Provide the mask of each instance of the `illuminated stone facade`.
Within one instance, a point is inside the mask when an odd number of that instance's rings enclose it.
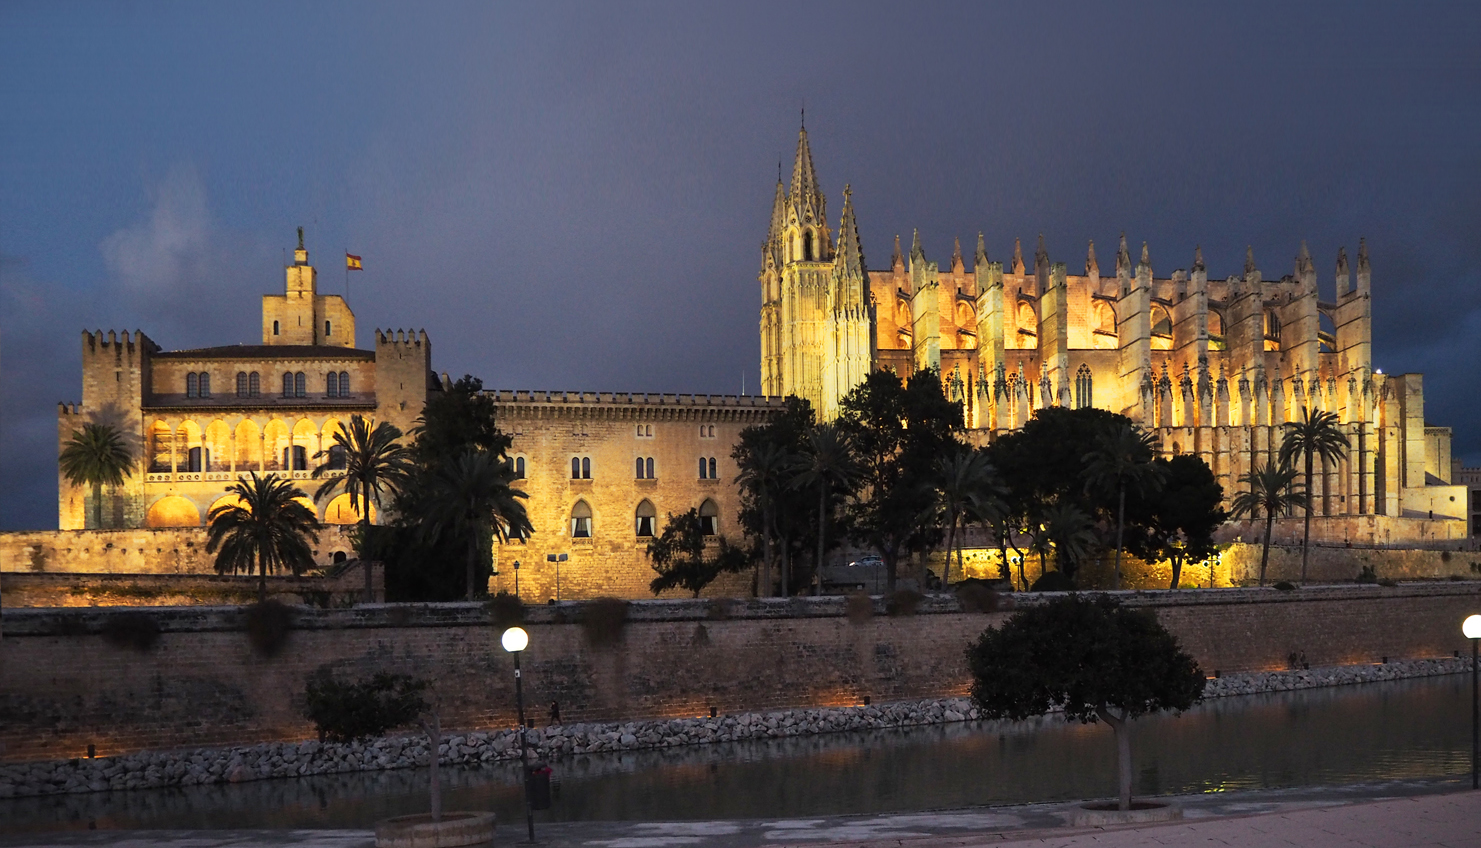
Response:
[[[1093,406],[1126,415],[1156,435],[1166,454],[1196,453],[1210,465],[1228,494],[1251,467],[1274,460],[1283,424],[1310,407],[1336,413],[1353,446],[1348,461],[1322,468],[1314,486],[1321,516],[1368,515],[1436,519],[1425,540],[1464,536],[1465,489],[1449,485],[1449,429],[1425,426],[1421,374],[1385,375],[1372,368],[1372,272],[1366,246],[1360,242],[1355,270],[1339,251],[1329,302],[1320,297],[1316,268],[1303,242],[1290,275],[1267,281],[1248,252],[1242,274],[1211,280],[1198,249],[1190,268],[1158,278],[1145,243],[1135,261],[1123,237],[1104,275],[1091,243],[1080,275],[1071,275],[1065,262],[1052,262],[1041,237],[1030,266],[1016,241],[1011,263],[990,262],[980,234],[969,271],[958,243],[946,268],[927,260],[917,235],[907,255],[897,239],[889,267],[867,271],[850,191],[846,188],[836,244],[827,226],[825,203],[804,129],[799,138],[791,185],[776,185],[771,224],[762,250],[760,331],[763,389],[766,394],[807,398],[824,418],[836,417],[840,398],[870,370],[888,368],[905,377],[921,368],[938,368],[949,397],[962,402],[973,440],[979,443],[1024,424],[1037,408]]]
[[[109,422],[123,432],[140,463],[117,492],[104,488],[104,528],[201,527],[210,508],[224,497],[224,489],[251,471],[290,477],[311,493],[318,483],[309,479],[343,422],[355,413],[408,430],[421,412],[429,390],[438,387],[430,366],[431,346],[425,332],[375,331],[373,349],[357,349],[354,315],[341,296],[318,294],[316,273],[300,240],[293,264],[286,268],[285,294],[263,296],[262,343],[167,352],[141,332],[82,333],[82,401],[59,405],[58,450],[85,421]],[[90,487],[73,487],[59,472],[59,528],[95,530]],[[357,520],[344,495],[326,504],[314,504],[315,512],[327,523],[344,524]]]

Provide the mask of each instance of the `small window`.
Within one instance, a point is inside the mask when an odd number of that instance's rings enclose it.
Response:
[[[708,479],[708,471],[707,462],[705,457],[699,457],[699,479]]]
[[[583,457],[581,463],[582,479],[591,479],[591,461],[589,457]]]
[[[274,319],[272,327],[272,334],[277,337],[280,333],[280,322]]]
[[[198,389],[198,377],[195,372],[191,372],[186,375],[186,396],[189,398],[194,398],[199,396]]]
[[[646,471],[646,479],[656,479],[655,468],[655,460],[652,456],[645,459]]]
[[[248,374],[248,396],[254,398],[260,397],[261,388],[260,381],[260,377],[259,373],[254,371]]]
[[[211,397],[210,375],[204,371],[199,374],[200,397]]]
[[[337,372],[332,371],[327,374],[326,381],[326,395],[329,397],[336,397],[339,395],[338,376]]]
[[[592,534],[592,512],[585,500],[577,501],[571,512],[571,534],[573,538],[590,538]]]
[[[201,472],[205,466],[204,463],[208,461],[208,451],[200,447],[189,448],[188,454],[186,471],[191,472]]]
[[[282,379],[282,397],[286,398],[290,398],[294,396],[293,389],[293,374],[290,372],[284,372]]]
[[[716,458],[712,457],[708,459],[709,479],[718,479],[717,474],[717,462]]]
[[[636,427],[636,434],[635,434],[637,438],[644,438],[644,425],[638,424]]]
[[[341,445],[335,444],[330,447],[328,451],[328,461],[327,465],[330,470],[344,470],[347,464],[345,448]]]
[[[300,471],[307,470],[307,455],[305,446],[292,446],[284,449],[284,467],[294,471]]]
[[[324,333],[326,337],[331,336],[331,322],[327,319],[324,324]]]
[[[350,375],[346,370],[339,372],[339,391],[341,397],[350,397]]]
[[[571,460],[571,479],[581,479],[580,468],[580,457],[573,457]]]
[[[707,499],[700,506],[699,513],[701,530],[704,535],[717,535],[719,531],[718,526],[718,508],[713,500]]]
[[[638,506],[635,513],[635,534],[640,537],[652,537],[656,535],[656,511],[652,503],[645,499]]]
[[[635,461],[635,479],[645,479],[644,471],[645,472],[644,458],[638,457]]]
[[[515,479],[526,479],[526,466],[524,456],[514,457],[513,464],[514,475]]]
[[[240,398],[248,397],[248,380],[246,372],[238,372],[236,376],[236,396]]]
[[[306,380],[305,373],[300,371],[294,374],[294,396],[299,398],[306,397]]]

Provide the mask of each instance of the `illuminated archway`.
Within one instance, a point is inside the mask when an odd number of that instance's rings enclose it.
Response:
[[[146,517],[146,526],[152,528],[185,527],[198,527],[201,523],[201,516],[197,507],[185,497],[171,495],[163,498],[151,505]]]
[[[342,493],[331,500],[324,510],[323,522],[327,524],[346,525],[357,523],[362,517],[359,511],[353,508],[350,496],[346,493]],[[375,522],[377,514],[374,504],[369,504],[370,517],[371,523]]]

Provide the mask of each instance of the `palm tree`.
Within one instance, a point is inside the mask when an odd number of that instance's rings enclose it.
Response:
[[[1084,455],[1083,460],[1086,464],[1087,490],[1098,490],[1104,494],[1114,493],[1117,501],[1116,542],[1113,589],[1121,589],[1121,564],[1125,518],[1125,501],[1128,490],[1140,495],[1156,491],[1162,486],[1162,471],[1152,463],[1157,446],[1155,435],[1143,432],[1128,422],[1110,427],[1101,435],[1093,449]]]
[[[226,491],[237,496],[236,503],[217,505],[208,514],[208,553],[216,553],[215,568],[218,573],[251,573],[255,567],[259,575],[258,602],[266,601],[266,574],[286,567],[296,575],[314,565],[310,540],[316,540],[321,525],[310,508],[300,500],[307,496],[289,480],[275,477],[260,477],[252,471],[249,478],[228,487]]]
[[[380,510],[382,494],[396,495],[405,484],[412,467],[409,449],[398,442],[403,432],[388,422],[380,422],[372,428],[363,416],[354,414],[347,429],[339,429],[334,434],[334,445],[315,454],[315,459],[325,458],[329,460],[313,469],[313,477],[318,478],[336,466],[346,471],[342,477],[327,479],[315,492],[315,501],[321,501],[341,488],[349,496],[351,507],[359,514],[358,555],[363,562],[365,579],[365,603],[373,602],[372,572],[368,554],[371,509]]]
[[[424,531],[432,540],[446,534],[467,539],[465,598],[474,599],[479,545],[484,538],[496,538],[502,542],[527,538],[534,530],[521,500],[529,496],[510,485],[516,478],[512,463],[487,450],[469,449],[435,471],[430,480],[426,513],[433,518]]]
[[[133,458],[121,432],[111,424],[85,423],[80,431],[74,432],[59,455],[60,470],[69,483],[76,486],[91,485],[94,510],[94,529],[101,529],[103,525],[102,488],[105,484],[116,487],[123,484],[125,478],[132,475]]]
[[[1004,489],[998,481],[993,467],[982,452],[963,447],[959,450],[945,456],[939,461],[936,469],[938,504],[948,523],[948,543],[942,577],[942,590],[949,588],[952,554],[957,556],[959,569],[962,568],[961,552],[957,545],[959,528],[970,518],[988,522],[999,512]]]
[[[822,577],[830,498],[835,487],[839,490],[846,490],[857,480],[858,470],[848,435],[830,423],[815,425],[809,433],[805,451],[796,460],[790,485],[795,488],[817,487],[819,494],[818,518],[819,522],[815,595],[821,595]]]
[[[785,484],[792,458],[782,446],[772,443],[761,443],[738,459],[740,472],[735,480],[741,487],[750,491],[762,514],[762,530],[764,549],[763,573],[758,592],[761,596],[769,596],[771,589],[771,576],[773,561],[773,535],[775,527],[774,507],[778,495]],[[786,591],[785,575],[783,575],[782,591]]]
[[[1306,408],[1300,421],[1286,422],[1283,426],[1284,432],[1278,458],[1282,465],[1290,465],[1298,454],[1304,459],[1304,483],[1306,491],[1306,501],[1304,505],[1304,527],[1301,572],[1301,583],[1307,582],[1307,567],[1314,492],[1313,479],[1314,457],[1321,456],[1324,465],[1336,463],[1346,457],[1349,446],[1348,437],[1341,431],[1337,414]]]
[[[1096,538],[1093,519],[1069,501],[1061,501],[1050,507],[1044,514],[1044,536],[1052,542],[1055,550],[1058,570],[1067,577],[1072,577],[1076,565],[1095,548]]]
[[[1259,586],[1264,586],[1273,521],[1275,517],[1288,514],[1292,509],[1302,506],[1306,503],[1306,494],[1294,485],[1297,470],[1285,464],[1255,466],[1251,472],[1242,476],[1240,482],[1248,485],[1249,489],[1237,493],[1232,500],[1233,516],[1237,518],[1248,515],[1252,521],[1263,516],[1266,522],[1260,567]]]

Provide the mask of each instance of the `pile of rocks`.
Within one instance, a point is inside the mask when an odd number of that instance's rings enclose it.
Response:
[[[342,743],[290,742],[179,752],[148,752],[98,759],[79,759],[0,766],[0,798],[38,795],[209,784],[332,773],[420,767],[430,761],[425,737],[401,736]],[[978,720],[978,710],[964,697],[861,706],[810,708],[726,716],[555,726],[527,731],[532,757],[548,760],[573,755],[770,739]],[[1470,670],[1468,659],[1398,660],[1384,664],[1222,675],[1207,682],[1206,698],[1252,694],[1464,672]],[[520,758],[518,729],[450,735],[439,748],[441,763],[472,765]]]

